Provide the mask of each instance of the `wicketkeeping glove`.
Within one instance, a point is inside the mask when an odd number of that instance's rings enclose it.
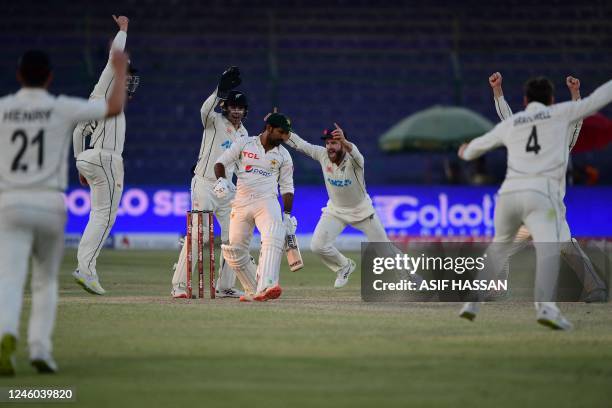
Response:
[[[223,98],[227,96],[227,92],[235,88],[241,84],[240,72],[239,68],[235,66],[231,66],[231,67],[225,70],[221,76],[219,81],[218,88],[218,93],[219,97]]]
[[[295,234],[297,227],[297,219],[293,216],[287,213],[283,213],[283,225],[285,226],[286,232],[287,235],[291,235]]]

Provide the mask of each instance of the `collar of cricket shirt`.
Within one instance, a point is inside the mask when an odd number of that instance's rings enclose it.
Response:
[[[528,104],[525,109],[526,112],[532,112],[541,110],[547,108],[547,106],[539,102],[535,101],[533,101]]]
[[[43,88],[27,87],[23,87],[15,94],[18,96],[36,96],[47,95],[48,91],[47,90]]]

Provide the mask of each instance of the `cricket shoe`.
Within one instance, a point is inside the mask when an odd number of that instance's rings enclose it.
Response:
[[[238,289],[234,288],[228,288],[226,289],[216,289],[215,293],[217,298],[240,298],[246,294],[242,291]]]
[[[348,264],[337,272],[337,277],[334,284],[334,288],[341,288],[345,286],[348,282],[349,277],[354,271],[356,267],[355,263],[352,259],[348,259]]]
[[[462,307],[459,314],[459,317],[464,318],[468,320],[473,321],[476,317],[480,309],[480,303],[478,302],[466,302]]]
[[[15,336],[11,334],[4,334],[0,343],[0,376],[15,376],[15,355],[17,343],[17,340]]]
[[[605,289],[599,288],[601,289],[595,289],[588,293],[584,299],[585,304],[586,303],[606,303],[608,300],[608,295],[606,289]]]
[[[90,293],[98,295],[104,295],[106,292],[102,287],[99,282],[97,274],[89,275],[91,274],[81,273],[79,269],[76,269],[72,274],[76,282],[85,290]]]
[[[181,285],[179,285],[172,288],[171,295],[174,299],[187,299],[188,295],[185,287]]]
[[[541,302],[537,308],[537,322],[541,324],[554,330],[569,330],[573,328],[573,325],[563,316],[558,308],[554,306],[548,305]]]
[[[37,369],[38,373],[45,374],[52,374],[57,372],[58,368],[57,364],[49,352],[45,352],[39,351],[34,350],[31,354],[30,361],[32,366]]]
[[[280,297],[282,293],[282,288],[278,285],[265,289],[264,291],[254,295],[255,296],[244,295],[240,297],[240,302],[248,302],[252,301],[263,302],[276,299]]]

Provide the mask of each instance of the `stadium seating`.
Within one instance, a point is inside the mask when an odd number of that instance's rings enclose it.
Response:
[[[150,0],[111,2],[28,2],[4,4],[7,17],[0,31],[5,58],[0,61],[0,90],[5,94],[17,88],[14,79],[15,62],[24,48],[40,47],[51,51],[57,77],[51,90],[87,96],[107,59],[107,47],[116,27],[109,15],[123,13],[131,18],[128,45],[134,65],[141,71],[141,87],[127,108],[128,132],[125,152],[126,184],[187,184],[190,168],[197,158],[202,132],[199,116],[200,105],[214,88],[220,72],[231,63],[240,66],[244,75],[243,90],[248,94],[251,105],[246,123],[252,135],[260,131],[263,117],[274,105],[292,117],[295,129],[304,138],[317,142],[321,131],[337,120],[366,157],[367,183],[444,183],[443,160],[455,155],[413,153],[388,156],[377,148],[377,138],[401,118],[435,104],[461,104],[497,122],[486,77],[498,69],[504,76],[504,89],[513,109],[521,109],[521,85],[530,75],[545,74],[556,82],[559,101],[569,98],[563,80],[568,73],[582,78],[583,95],[610,77],[612,62],[612,3],[601,0],[579,3],[562,0],[524,5],[517,0],[502,3],[471,0],[466,2],[382,2],[370,0],[306,1],[238,1],[204,2],[188,0],[161,3]],[[317,164],[294,153],[296,183],[316,183],[321,180]],[[601,183],[612,183],[612,161],[603,159],[602,154],[584,153],[575,160],[589,163],[600,169]],[[504,177],[504,154],[498,152],[487,161],[497,181]]]

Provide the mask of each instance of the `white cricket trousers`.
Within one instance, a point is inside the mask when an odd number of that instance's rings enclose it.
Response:
[[[536,302],[553,302],[555,295],[560,263],[560,242],[564,235],[563,226],[563,211],[557,196],[534,191],[502,192],[498,198],[494,216],[495,232],[494,243],[487,252],[489,259],[494,268],[502,268],[507,262],[508,256],[512,252],[517,231],[523,223],[532,235],[536,253],[536,273],[534,294]]]
[[[10,191],[0,192],[0,337],[5,334],[12,334],[18,337],[20,316],[22,305],[24,288],[28,273],[30,256],[32,260],[32,276],[31,281],[32,307],[28,330],[28,343],[30,350],[52,351],[51,338],[54,326],[58,297],[58,274],[63,254],[66,213],[63,193],[51,191]]]
[[[97,274],[96,265],[97,259],[115,221],[123,190],[124,171],[122,156],[97,149],[84,150],[77,158],[76,165],[80,174],[86,178],[90,188],[91,206],[89,220],[83,234],[77,251],[78,267],[81,272],[91,274]]]
[[[311,243],[311,250],[320,256],[324,264],[334,272],[337,272],[348,264],[348,259],[334,246],[334,242],[346,227],[349,223],[342,220],[338,217],[328,213],[323,213],[315,229]],[[349,224],[365,234],[369,242],[389,242],[386,232],[378,216],[375,213],[367,218],[356,223]]]
[[[194,210],[204,210],[213,211],[216,218],[221,228],[221,239],[223,244],[229,243],[229,230],[232,195],[224,199],[217,198],[213,191],[214,183],[199,176],[193,176],[191,183],[191,208]],[[218,277],[216,284],[216,289],[220,291],[233,288],[236,281],[236,275],[234,271],[224,259],[222,251],[221,250]],[[172,279],[173,288],[186,287],[186,274],[187,276],[186,264],[187,254],[186,245],[183,245],[179,255],[177,266]],[[192,233],[192,277],[196,269],[197,250],[197,233]],[[203,244],[206,248],[209,240],[208,227],[208,218],[207,214],[203,214]],[[195,216],[192,221],[192,231],[197,231],[196,218]]]
[[[281,207],[276,197],[273,198],[259,198],[247,203],[238,203],[234,201],[231,212],[229,234],[230,245],[242,252],[248,252],[255,225],[260,232],[262,245],[255,279],[251,276],[247,277],[238,276],[244,288],[250,291],[251,282],[256,281],[257,285],[256,292],[259,293],[278,284],[279,280],[280,265],[286,233],[282,220]]]

